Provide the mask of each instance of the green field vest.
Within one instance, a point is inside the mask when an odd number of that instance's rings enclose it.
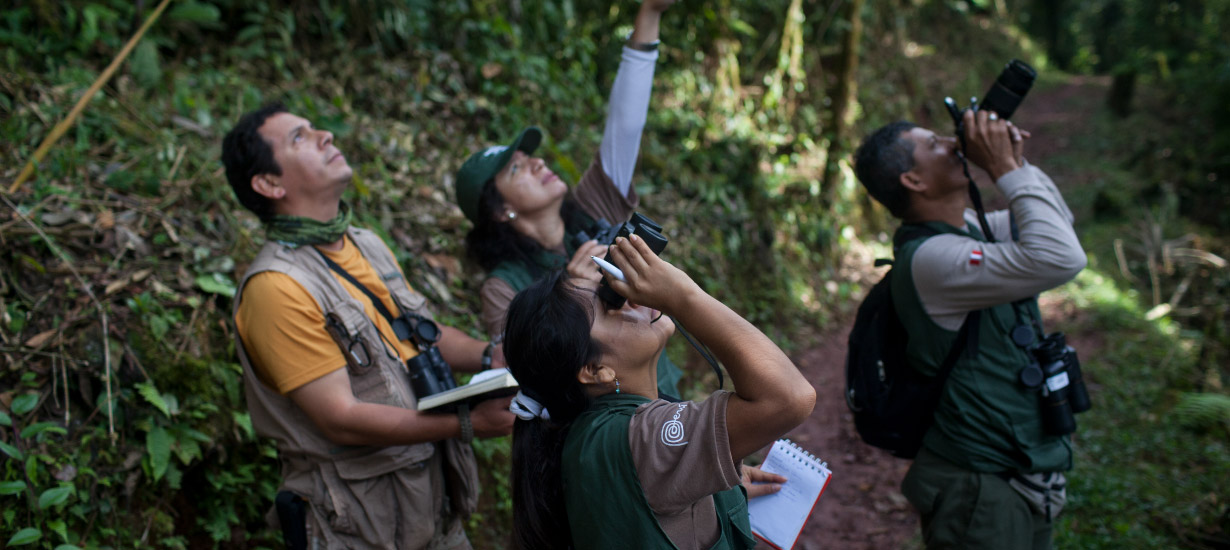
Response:
[[[639,481],[629,445],[629,424],[638,406],[651,401],[643,396],[609,394],[600,397],[573,422],[564,446],[562,473],[566,506],[574,546],[576,550],[677,549],[662,529],[649,505]],[[756,545],[750,526],[745,488],[740,485],[713,495],[721,535],[713,549],[750,549]]]
[[[983,310],[978,333],[978,348],[975,358],[964,354],[953,368],[945,386],[944,395],[935,414],[935,423],[926,434],[923,444],[928,450],[961,467],[980,472],[1052,472],[1069,470],[1072,466],[1072,451],[1067,437],[1047,434],[1042,425],[1039,390],[1025,388],[1018,380],[1019,371],[1029,363],[1027,352],[1014,344],[1010,337],[1011,329],[1024,320],[1041,319],[1036,298],[1016,306],[1009,302]],[[924,310],[911,272],[913,255],[925,239],[916,239],[903,244],[896,250],[891,289],[897,313],[909,336],[905,353],[910,364],[925,374],[934,375],[953,345],[958,333],[938,326]],[[964,231],[942,222],[925,223],[939,234],[956,234],[986,242],[979,230],[971,225]]]

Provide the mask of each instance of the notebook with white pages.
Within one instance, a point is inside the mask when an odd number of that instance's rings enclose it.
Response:
[[[751,499],[748,504],[751,526],[754,534],[774,548],[789,549],[793,547],[806,521],[831,477],[827,464],[786,439],[775,441],[760,468],[764,471],[784,476],[788,480],[777,493]]]

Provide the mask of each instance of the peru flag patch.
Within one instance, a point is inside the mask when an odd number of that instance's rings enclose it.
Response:
[[[982,263],[983,255],[982,250],[974,250],[970,253],[969,260],[969,264],[974,266],[978,266]]]

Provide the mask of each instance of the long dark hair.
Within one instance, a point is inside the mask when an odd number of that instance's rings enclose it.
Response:
[[[569,281],[565,272],[560,270],[519,292],[511,303],[507,316],[504,353],[511,371],[518,381],[522,392],[542,404],[550,414],[550,419],[515,420],[512,447],[513,549],[567,548],[572,544],[565,504],[561,472],[562,450],[571,424],[591,403],[576,375],[582,367],[600,360],[604,348],[589,335],[594,313],[585,305],[586,297]]]
[[[545,268],[537,263],[536,258],[543,249],[536,241],[517,232],[510,223],[497,220],[498,216],[505,203],[492,178],[484,185],[479,197],[478,208],[478,215],[473,227],[466,237],[467,254],[486,271],[490,271],[504,261],[513,261],[522,263],[528,266],[533,277],[538,278],[545,274]],[[581,209],[573,199],[570,190],[561,207],[561,214],[570,233],[582,221]]]

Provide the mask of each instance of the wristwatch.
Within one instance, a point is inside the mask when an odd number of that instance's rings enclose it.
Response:
[[[458,407],[457,412],[460,422],[460,428],[461,434],[460,438],[462,442],[468,444],[472,442],[474,438],[474,431],[470,415],[469,404],[462,403]]]
[[[482,354],[481,363],[481,370],[484,371],[490,370],[493,360],[492,355],[497,343],[494,339],[487,344]]]
[[[661,41],[657,40],[650,42],[636,42],[632,41],[632,33],[630,33],[626,39],[626,46],[632,49],[646,52],[650,52],[658,50],[661,43]]]

